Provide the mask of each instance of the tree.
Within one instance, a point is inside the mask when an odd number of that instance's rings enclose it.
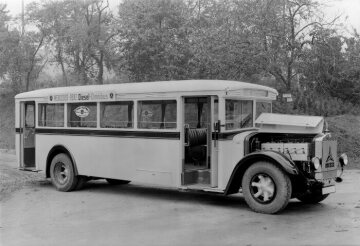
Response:
[[[119,7],[119,19],[118,24],[121,30],[118,44],[119,50],[117,54],[121,63],[118,67],[118,71],[129,71],[130,79],[134,81],[147,81],[158,80],[181,79],[187,77],[187,66],[190,54],[188,37],[186,28],[184,28],[186,20],[184,17],[186,7],[182,1],[168,0],[125,0]]]
[[[102,0],[95,0],[77,1],[65,0],[60,1],[33,3],[28,7],[30,19],[38,28],[42,32],[47,34],[46,38],[49,45],[52,47],[54,60],[60,65],[62,71],[64,84],[68,86],[68,73],[75,74],[77,83],[84,84],[93,83],[103,84],[104,66],[110,69],[112,64],[112,53],[110,49],[110,41],[117,33],[113,23],[113,17],[109,9],[108,1]]]
[[[302,72],[306,79],[304,86],[312,90],[316,90],[319,94],[327,95],[354,103],[358,103],[360,98],[359,90],[360,74],[360,61],[359,57],[360,51],[360,43],[358,38],[356,38],[356,34],[352,37],[347,37],[339,36],[336,32],[336,30],[319,30],[313,40],[312,46],[307,49],[307,53],[302,64]]]
[[[5,10],[6,6],[2,5],[0,8],[0,23],[1,27],[0,34],[0,57],[1,67],[0,71],[2,77],[11,81],[14,92],[19,92],[24,90],[27,91],[31,88],[31,83],[37,78],[45,63],[44,58],[40,53],[40,49],[43,47],[44,36],[42,33],[28,32],[23,34],[15,28],[11,29],[8,28],[7,23],[10,19]]]
[[[331,26],[336,19],[330,22],[325,22],[321,12],[319,3],[313,0],[267,0],[263,1],[246,1],[243,10],[246,13],[252,13],[244,23],[251,31],[254,35],[250,35],[251,45],[258,46],[253,48],[257,52],[253,55],[258,58],[257,61],[261,68],[273,75],[282,86],[283,90],[290,91],[299,87],[297,83],[296,79],[299,74],[298,67],[298,63],[304,54],[304,49],[307,45],[311,45],[312,40],[315,34],[314,30],[323,28],[327,26]]]

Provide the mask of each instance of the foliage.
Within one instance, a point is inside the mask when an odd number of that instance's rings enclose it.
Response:
[[[10,19],[5,10],[4,10],[6,6],[0,6],[0,28],[0,75],[3,79],[12,81],[12,87],[14,92],[28,91],[31,88],[30,83],[36,79],[44,66],[45,61],[43,56],[39,54],[39,50],[44,46],[44,37],[42,33],[32,32],[27,32],[25,35],[16,29],[9,30],[7,23]]]
[[[326,95],[320,94],[315,91],[307,91],[305,92],[298,92],[298,94],[293,102],[289,103],[284,99],[277,100],[273,106],[273,111],[277,113],[297,114],[302,115],[306,114],[309,115],[315,115],[327,117],[346,114],[360,115],[360,110],[359,106],[348,101],[343,100],[339,98],[333,97]]]
[[[337,140],[338,144],[338,153],[346,153],[349,157],[349,168],[359,168],[360,154],[360,117],[352,115],[338,115],[340,116],[329,117],[325,119],[328,124],[330,132],[333,138]]]
[[[119,71],[125,70],[130,73],[131,80],[136,81],[168,80],[173,79],[183,79],[188,77],[187,75],[188,62],[191,55],[189,48],[189,37],[186,26],[186,16],[183,15],[186,10],[186,6],[183,1],[170,0],[166,1],[162,0],[124,0],[119,7],[119,15],[118,24],[121,29],[118,44],[121,48],[118,53],[119,55],[119,62],[118,67]]]
[[[63,81],[65,85],[69,85],[68,73],[75,75],[77,82],[74,83],[86,84],[94,82],[102,84],[103,82],[104,67],[111,67],[111,51],[109,48],[110,41],[118,32],[113,23],[113,17],[109,9],[108,1],[98,0],[74,1],[66,0],[68,1],[54,1],[50,2],[44,1],[41,3],[34,2],[28,5],[28,16],[29,22],[37,26],[41,33],[45,33],[47,42],[52,50],[52,60],[56,62],[61,68],[63,76]]]
[[[46,1],[28,3],[26,11],[26,22],[29,27],[25,32],[9,27],[8,23],[10,19],[5,5],[0,5],[0,76],[11,83],[15,92],[48,85],[39,77],[48,61],[50,68],[61,70],[61,81],[54,81],[57,75],[47,80],[53,85],[100,84],[110,82],[146,81],[186,79],[222,79],[247,81],[269,85],[277,88],[280,93],[292,93],[294,102],[289,104],[280,101],[276,104],[276,108],[285,112],[331,115],[347,112],[356,113],[360,100],[360,37],[356,30],[346,36],[340,34],[337,18],[329,21],[324,18],[320,3],[315,0],[133,0],[122,0],[115,11],[110,11],[107,0],[62,0]]]

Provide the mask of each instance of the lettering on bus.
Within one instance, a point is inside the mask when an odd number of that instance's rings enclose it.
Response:
[[[49,98],[50,101],[59,102],[68,101],[69,96],[67,95],[69,94],[61,94],[59,95],[51,95]]]
[[[93,92],[89,93],[72,93],[66,94],[50,95],[49,97],[49,101],[52,102],[67,102],[86,101],[111,101],[115,100],[114,93],[112,92],[105,92],[107,93],[101,92]]]

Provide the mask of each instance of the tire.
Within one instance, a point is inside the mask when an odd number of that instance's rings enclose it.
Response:
[[[126,180],[110,179],[106,179],[107,182],[112,185],[121,185],[130,183],[130,181]]]
[[[278,167],[271,163],[263,161],[265,162],[258,162],[251,165],[245,172],[242,181],[242,189],[245,200],[250,208],[256,212],[268,214],[273,214],[281,211],[286,207],[291,197],[292,189],[291,181],[286,173]]]
[[[72,162],[68,155],[62,153],[57,155],[52,159],[52,161],[50,167],[50,174],[52,183],[55,187],[57,190],[66,192],[71,191],[75,189],[78,183],[78,178],[75,174],[74,167]]]
[[[319,203],[325,199],[329,196],[329,194],[321,195],[323,194],[310,193],[306,193],[297,197],[297,199],[304,203],[309,204],[314,204]]]

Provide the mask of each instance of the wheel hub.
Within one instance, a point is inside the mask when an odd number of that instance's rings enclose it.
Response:
[[[274,199],[276,190],[274,182],[271,177],[266,174],[257,174],[253,178],[252,177],[250,190],[252,195],[254,199],[261,203],[269,203]]]
[[[65,164],[61,162],[57,162],[55,167],[54,174],[55,172],[55,177],[58,183],[63,184],[65,184],[66,183],[69,176],[69,170]]]

